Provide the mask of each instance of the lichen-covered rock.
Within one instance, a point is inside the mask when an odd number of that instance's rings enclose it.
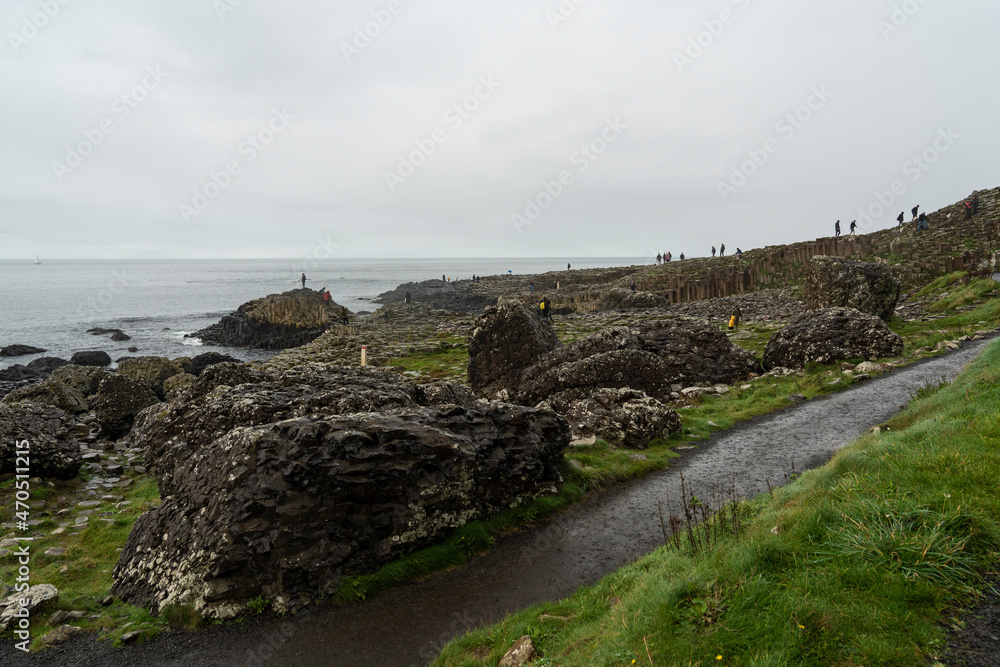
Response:
[[[519,301],[510,299],[500,299],[497,306],[486,309],[469,339],[468,381],[471,388],[478,395],[492,397],[516,391],[520,381],[522,372],[547,354],[559,347],[560,343],[550,324],[544,321],[538,314]]]
[[[557,396],[547,402],[559,413],[565,416],[576,440],[595,436],[603,439],[613,446],[631,449],[645,449],[652,440],[659,438],[667,438],[673,433],[681,432],[681,419],[676,411],[642,392],[632,389],[599,389],[583,400],[563,401]]]
[[[129,602],[158,609],[167,604],[191,604],[207,617],[226,618],[240,612],[248,601],[262,595],[280,609],[294,609],[336,591],[344,576],[372,571],[392,559],[426,545],[469,520],[492,515],[516,503],[557,489],[562,454],[570,439],[566,421],[551,411],[503,404],[427,407],[428,393],[396,374],[375,369],[351,369],[314,364],[271,375],[262,384],[220,385],[212,392],[147,409],[132,431],[133,444],[146,448],[146,461],[157,478],[164,502],[138,519],[114,572],[114,594]],[[430,392],[448,398],[448,391]]]
[[[595,310],[617,310],[665,308],[668,304],[663,295],[647,292],[633,292],[629,289],[612,287],[604,291],[596,304]]]
[[[823,364],[857,358],[873,361],[882,357],[899,355],[903,349],[903,342],[900,336],[894,332],[878,317],[850,308],[828,308],[808,312],[791,321],[785,328],[773,334],[764,350],[764,367],[769,370],[776,367],[802,369],[808,361]]]
[[[173,362],[165,357],[145,356],[143,357],[132,357],[119,360],[116,371],[118,375],[134,380],[150,388],[160,399],[164,398],[164,383],[167,379],[184,372],[180,365]]]
[[[78,474],[81,464],[81,454],[80,445],[73,433],[74,420],[63,411],[53,407],[27,403],[15,405],[0,404],[0,474],[13,473],[17,467],[16,457],[17,443],[26,440],[29,445],[29,461],[30,475],[44,478],[71,479]]]
[[[12,391],[3,398],[2,403],[13,404],[25,402],[52,406],[71,414],[84,412],[90,409],[87,399],[80,391],[64,383],[50,378],[48,380]]]
[[[57,368],[49,375],[49,381],[59,381],[71,387],[86,397],[96,393],[100,383],[106,375],[105,371],[101,367],[67,364]]]
[[[475,395],[466,387],[449,382],[435,382],[421,385],[429,405],[436,406],[457,405],[468,408],[475,406],[477,402]]]
[[[188,373],[180,373],[165,380],[163,384],[163,390],[164,396],[167,400],[177,397],[179,393],[198,379],[195,375]]]
[[[181,365],[185,373],[197,376],[201,375],[205,368],[216,364],[229,362],[232,363],[241,363],[241,361],[233,357],[215,352],[208,352],[196,356],[192,359],[186,360]],[[174,362],[182,361],[179,359]]]
[[[202,340],[207,344],[277,350],[303,345],[315,339],[332,324],[339,321],[341,306],[331,301],[325,302],[316,290],[308,289],[297,289],[280,294],[274,294],[245,303],[234,312],[223,317],[218,323],[189,335]]]
[[[29,588],[25,591],[15,593],[0,601],[0,633],[6,632],[18,619],[18,614],[23,607],[31,615],[46,603],[59,601],[59,591],[55,586],[48,584],[38,584]]]
[[[106,352],[100,351],[85,351],[75,353],[70,360],[71,364],[86,366],[96,366],[103,367],[108,366],[112,363],[112,359]]]
[[[120,437],[128,432],[137,416],[144,408],[157,403],[159,399],[149,387],[129,378],[114,373],[102,380],[92,403],[98,421],[105,433],[114,438]]]
[[[815,309],[834,307],[848,307],[876,316],[887,322],[892,318],[900,295],[901,283],[893,274],[892,268],[885,264],[853,261],[831,256],[819,256],[811,259],[806,279],[805,301],[808,308]]]

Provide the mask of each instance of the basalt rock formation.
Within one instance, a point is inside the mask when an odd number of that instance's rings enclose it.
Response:
[[[900,282],[893,274],[891,267],[885,264],[850,261],[839,257],[819,256],[811,259],[806,280],[805,301],[808,308],[817,309],[832,307],[849,307],[878,317],[887,322],[892,319],[900,294]]]
[[[382,293],[373,299],[373,303],[384,304],[400,303],[404,301],[405,293],[410,292],[413,303],[426,303],[436,309],[477,313],[481,313],[484,309],[497,303],[497,298],[474,290],[472,281],[455,281],[430,280],[421,282],[404,284],[391,291]]]
[[[145,410],[130,434],[134,444],[145,448],[146,461],[158,481],[163,503],[137,520],[114,571],[114,595],[156,610],[168,604],[190,604],[207,617],[228,618],[240,612],[250,600],[261,596],[281,611],[293,610],[337,591],[344,577],[373,570],[392,559],[426,545],[469,520],[492,515],[528,498],[556,491],[563,452],[570,439],[566,421],[550,410],[474,402],[469,393],[438,386],[429,392],[394,373],[376,369],[307,364],[245,384],[221,384],[202,394],[196,385],[236,364],[213,365],[174,401]]]
[[[148,386],[123,376],[115,374],[108,376],[102,380],[92,403],[99,424],[108,436],[115,438],[127,434],[136,418],[143,409],[159,402],[159,398]]]
[[[519,385],[523,371],[560,346],[560,342],[550,324],[518,300],[501,299],[496,307],[488,308],[477,324],[469,339],[468,382],[473,391],[482,395],[492,396],[515,391]]]
[[[851,308],[829,308],[808,312],[794,319],[783,329],[772,335],[765,348],[764,365],[767,370],[777,367],[802,369],[807,362],[824,363],[860,358],[871,361],[884,357],[901,354],[904,346],[901,337],[890,329],[880,318]]]
[[[318,292],[310,289],[296,289],[280,294],[275,294],[245,303],[234,312],[225,316],[216,324],[187,336],[197,338],[207,344],[260,349],[277,350],[303,345],[315,339],[340,317],[341,306],[332,301],[325,302]]]
[[[27,441],[30,474],[41,478],[70,479],[78,474],[81,464],[81,448],[73,433],[74,420],[63,411],[53,407],[28,403],[14,405],[0,404],[0,474],[13,473],[17,467],[26,467],[16,461],[17,442]]]
[[[669,305],[664,296],[650,292],[633,292],[629,289],[612,287],[604,291],[603,295],[596,303],[594,310],[618,310],[641,309],[664,308]]]
[[[14,344],[0,348],[0,357],[10,357],[41,353],[46,352],[46,350],[44,349],[31,346],[18,344]]]
[[[208,352],[196,356],[182,364],[183,371],[192,375],[197,376],[201,374],[206,368],[212,365],[228,362],[235,363],[241,363],[241,361],[228,355],[224,355],[216,352]]]
[[[132,357],[120,359],[116,371],[118,375],[134,380],[151,389],[160,399],[164,398],[164,384],[166,380],[183,372],[181,365],[164,357],[148,356],[144,357]]]
[[[679,415],[675,410],[640,391],[632,389],[598,389],[585,399],[565,402],[558,399],[547,401],[557,412],[564,415],[569,423],[574,438],[600,437],[613,446],[631,449],[645,449],[652,440],[659,438],[667,438],[673,433],[681,432],[682,427]]]
[[[70,360],[71,364],[86,366],[95,366],[102,367],[109,366],[112,362],[110,355],[103,351],[86,351],[73,354]]]

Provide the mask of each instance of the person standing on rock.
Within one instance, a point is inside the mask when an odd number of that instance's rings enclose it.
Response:
[[[731,328],[735,329],[739,326],[742,314],[739,306],[737,305],[732,312],[731,317]]]
[[[716,255],[716,251],[717,253],[716,247],[713,245],[711,248],[711,252],[713,259]]]
[[[569,263],[567,263],[567,270],[571,270],[571,264]]]
[[[685,256],[683,252],[680,255],[679,259],[682,261],[685,259]]]
[[[971,219],[973,212],[973,205],[970,199],[964,202],[965,218],[967,220]]]
[[[412,299],[411,294],[408,290],[404,296],[404,301],[406,305],[408,311],[412,309]]]
[[[543,298],[539,304],[539,312],[543,320],[548,319],[548,313],[546,307],[546,303],[547,299]]]
[[[529,293],[533,293],[534,287],[534,282],[532,281],[530,282],[529,283]]]
[[[736,251],[736,255],[739,259],[740,258],[742,254],[742,250],[738,247]]]
[[[901,211],[897,219],[898,223],[898,226],[901,227],[904,221],[904,217],[905,213]]]
[[[324,305],[330,305],[331,299],[331,295],[329,291],[324,291],[322,294],[323,302],[324,300]]]
[[[725,253],[725,245],[723,244],[720,245],[719,256],[722,257],[723,257]]]
[[[629,285],[630,289],[633,294],[637,292],[636,284],[633,280]]]
[[[928,219],[926,213],[921,213],[918,219],[918,225],[917,230],[926,230],[928,227]]]
[[[857,227],[856,220],[851,221],[850,230],[850,234],[851,236],[855,236]]]
[[[918,219],[918,215],[919,205],[915,206],[911,211],[913,217],[911,221],[913,220],[917,220]]]
[[[657,264],[661,264],[662,260],[662,256],[661,254],[657,254],[656,259]]]
[[[301,282],[303,290],[305,288],[305,284],[307,279],[305,274],[303,272],[301,275]]]
[[[841,229],[840,222],[838,219],[835,224],[835,237],[839,237],[841,234]]]
[[[345,306],[342,306],[340,313],[341,320],[343,325],[349,325],[349,314]]]
[[[444,282],[447,282],[446,276],[443,273],[442,277],[442,281]]]

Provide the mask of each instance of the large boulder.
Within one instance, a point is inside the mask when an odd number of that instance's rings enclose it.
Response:
[[[43,376],[38,372],[25,365],[15,364],[5,369],[0,370],[0,381],[9,382],[21,382],[31,380],[39,379]]]
[[[680,417],[676,411],[642,392],[632,389],[598,389],[585,399],[565,402],[557,398],[550,402],[555,410],[567,418],[574,438],[600,437],[613,446],[631,449],[645,449],[651,440],[668,437],[673,433],[680,433],[682,429]]]
[[[474,393],[485,396],[497,396],[516,391],[521,379],[521,373],[558,347],[560,343],[551,325],[520,301],[501,298],[496,307],[487,308],[483,316],[479,318],[469,340],[468,382]]]
[[[163,391],[164,397],[168,400],[175,398],[186,388],[198,379],[195,375],[188,373],[181,373],[171,377],[164,381],[163,386]]]
[[[0,633],[6,632],[9,628],[20,627],[19,620],[25,612],[31,616],[48,602],[57,602],[59,598],[59,592],[55,586],[48,584],[37,584],[22,592],[16,592],[0,601]]]
[[[241,361],[233,357],[215,352],[208,352],[196,356],[182,364],[184,372],[198,377],[206,367],[221,363],[241,363]]]
[[[621,288],[611,288],[604,291],[596,303],[595,310],[618,310],[663,308],[669,305],[664,296],[650,292],[633,292],[629,289]]]
[[[884,357],[901,354],[904,346],[901,337],[890,329],[880,318],[851,308],[829,308],[808,312],[794,319],[783,329],[774,333],[766,345],[764,353],[764,365],[767,370],[777,367],[802,368],[809,362],[825,364],[837,361],[860,358],[871,361]]]
[[[13,344],[0,348],[0,357],[10,357],[41,353],[46,352],[47,350],[31,346],[18,344]]]
[[[152,389],[155,394],[162,399],[164,395],[164,383],[167,379],[184,372],[181,366],[165,357],[146,356],[144,357],[130,357],[119,360],[116,371],[118,375],[129,378]]]
[[[563,453],[570,439],[566,421],[549,410],[493,403],[467,408],[453,403],[463,395],[439,389],[435,392],[447,405],[433,406],[423,389],[392,372],[311,364],[267,377],[261,384],[221,385],[211,392],[148,409],[132,431],[133,444],[145,447],[146,461],[159,483],[163,503],[138,519],[114,570],[114,594],[127,601],[157,610],[168,604],[190,604],[207,617],[224,618],[238,614],[250,600],[261,596],[281,611],[295,610],[337,590],[344,577],[373,571],[386,562],[431,543],[469,520],[488,517],[530,498],[557,490]]]
[[[629,388],[641,391],[656,399],[664,399],[670,394],[670,384],[679,383],[688,386],[699,383],[733,383],[761,370],[760,364],[752,353],[732,344],[722,330],[708,322],[691,318],[672,318],[638,325],[633,327],[608,329],[549,353],[536,364],[522,372],[512,398],[515,403],[529,405],[558,396],[563,400],[582,400],[590,397],[595,390]]]
[[[815,309],[834,307],[848,307],[876,316],[887,322],[892,318],[900,295],[901,283],[893,274],[892,268],[885,264],[852,261],[832,256],[819,256],[811,259],[806,279],[805,301],[808,308]]]
[[[73,433],[74,420],[63,411],[53,407],[27,403],[15,405],[0,404],[0,474],[13,473],[17,467],[23,467],[16,464],[16,442],[27,440],[29,444],[30,475],[44,478],[71,479],[78,474],[81,464],[81,448]]]
[[[103,367],[108,366],[112,363],[112,359],[106,352],[100,351],[85,351],[73,354],[70,360],[71,364],[86,366],[96,366]]]
[[[84,396],[90,396],[96,393],[101,382],[106,375],[102,367],[82,366],[74,364],[67,364],[56,369],[49,375],[49,381],[57,381],[66,384],[79,392]]]
[[[234,312],[225,316],[216,324],[188,336],[212,345],[277,350],[300,346],[310,342],[320,335],[333,323],[339,321],[341,306],[332,301],[325,302],[316,290],[308,289],[297,289],[280,294],[275,294],[245,303]]]
[[[69,362],[63,359],[55,357],[42,357],[33,360],[27,364],[28,368],[43,375],[48,375],[57,368],[68,364]]]
[[[71,414],[76,414],[90,409],[86,396],[78,390],[64,383],[50,378],[43,382],[16,389],[4,396],[2,402],[8,404],[15,404],[23,402],[52,406]]]
[[[148,386],[123,376],[115,374],[108,376],[102,380],[92,404],[98,421],[105,433],[115,439],[129,432],[135,419],[143,409],[159,402],[159,398]]]

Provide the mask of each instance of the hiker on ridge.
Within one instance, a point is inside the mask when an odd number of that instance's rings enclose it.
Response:
[[[978,194],[977,194],[972,197],[973,214],[977,214],[978,213],[979,205],[979,198]]]
[[[856,229],[857,227],[856,220],[851,222],[850,229],[850,235],[852,236],[856,235]]]
[[[918,213],[919,205],[916,205],[911,211],[914,220],[918,219]]]
[[[404,296],[404,301],[408,310],[412,310],[412,299],[411,294],[408,290]]]
[[[657,264],[661,264],[662,260],[662,255],[658,253],[656,257],[656,260]]]
[[[973,212],[973,203],[969,200],[964,201],[965,219],[968,220],[972,218]]]
[[[305,274],[303,273],[302,272],[301,279],[302,286],[303,290],[305,288],[305,284],[307,279]]]
[[[921,213],[918,220],[918,230],[926,230],[928,227],[928,219],[926,213]]]
[[[839,237],[841,234],[841,229],[840,222],[838,219],[835,224],[835,237]]]
[[[717,252],[715,246],[712,246],[711,251],[712,257],[715,257]]]
[[[904,212],[901,211],[901,212],[897,218],[898,224],[900,228],[903,223],[904,219]]]
[[[683,252],[680,255],[679,259],[683,261],[685,258],[685,256]]]
[[[723,244],[720,245],[720,250],[719,255],[720,257],[724,256],[725,252],[725,245]]]

